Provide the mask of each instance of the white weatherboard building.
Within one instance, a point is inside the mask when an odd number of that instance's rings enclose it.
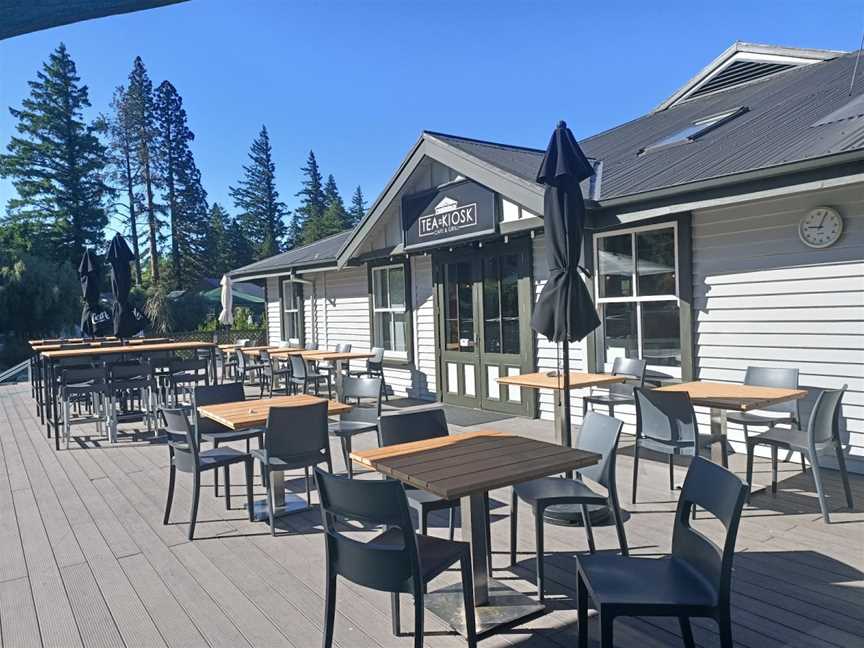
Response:
[[[850,470],[864,473],[864,74],[859,74],[850,91],[855,54],[736,43],[651,113],[580,142],[597,173],[584,187],[590,220],[581,262],[594,271],[590,284],[603,324],[573,351],[576,370],[608,370],[617,355],[644,357],[654,372],[673,378],[742,382],[747,365],[799,368],[803,388],[849,387],[842,404]],[[356,229],[234,270],[233,278],[265,283],[270,342],[299,338],[324,348],[350,342],[355,349],[386,348],[386,380],[394,394],[531,417],[552,418],[552,394],[498,385],[498,376],[557,368],[557,349],[530,329],[531,311],[547,276],[543,222],[543,187],[534,181],[544,151],[424,131]],[[633,410],[615,408],[632,432]],[[730,439],[740,452],[741,431],[730,425]],[[580,393],[574,392],[573,415],[581,415]],[[802,406],[806,418],[815,395]]]

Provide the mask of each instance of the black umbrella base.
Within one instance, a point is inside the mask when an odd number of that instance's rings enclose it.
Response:
[[[566,526],[584,526],[582,515],[582,509],[581,505],[573,504],[560,504],[551,506],[546,508],[544,514],[544,520],[551,524]],[[592,526],[600,526],[612,523],[614,518],[611,508],[605,505],[587,505],[589,519]]]

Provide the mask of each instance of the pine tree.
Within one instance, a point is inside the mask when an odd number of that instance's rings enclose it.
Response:
[[[137,188],[139,182],[136,161],[135,137],[125,88],[121,85],[116,88],[111,104],[112,112],[108,123],[110,176],[118,190],[126,194],[126,213],[124,218],[129,226],[129,232],[135,257],[134,263],[136,283],[141,286],[142,280],[140,247],[139,243],[138,220],[141,198]]]
[[[275,166],[272,155],[272,149],[266,127],[262,126],[260,133],[252,143],[249,153],[250,163],[243,166],[244,175],[236,187],[230,187],[229,191],[235,205],[240,212],[237,218],[245,233],[254,248],[256,258],[262,258],[278,253],[287,234],[285,219],[290,213],[284,203],[280,201],[275,179]]]
[[[204,265],[202,261],[208,219],[207,215],[206,194],[201,186],[200,175],[189,147],[194,135],[188,127],[186,113],[182,105],[182,98],[170,82],[164,80],[156,90],[154,105],[155,129],[153,165],[158,174],[165,193],[163,197],[169,218],[171,237],[171,257],[174,286],[179,289],[204,274]]]
[[[152,282],[158,284],[160,271],[158,249],[162,225],[158,215],[159,208],[155,201],[155,192],[159,187],[152,159],[155,142],[155,131],[152,84],[140,56],[136,57],[128,80],[127,99],[130,122],[135,144],[137,173],[143,186],[144,196],[144,208],[147,216],[148,230],[147,234],[150,277]]]
[[[333,213],[332,221],[339,223],[339,231],[346,229],[349,225],[349,216],[342,199],[335,181],[334,176],[330,174],[324,187],[325,205],[325,212],[332,209]]]
[[[18,120],[16,130],[7,147],[8,154],[0,155],[0,175],[10,178],[18,196],[9,200],[7,208],[9,219],[14,222],[33,224],[35,230],[50,236],[55,260],[61,262],[67,260],[77,266],[85,246],[101,246],[107,219],[104,202],[111,192],[104,180],[106,152],[98,137],[105,124],[99,121],[89,124],[85,123],[83,113],[90,105],[87,86],[80,83],[75,64],[62,42],[38,72],[36,80],[29,82],[30,96],[23,100],[21,109],[10,108],[10,114]]]
[[[236,269],[249,264],[254,260],[254,249],[238,219],[233,219],[226,231],[226,241],[225,248],[228,253],[226,257],[229,269]]]
[[[214,277],[220,277],[226,272],[232,269],[231,264],[231,252],[227,246],[228,229],[231,225],[231,221],[227,213],[219,203],[214,202],[211,206],[209,213],[203,256],[208,268]]]
[[[354,227],[358,225],[365,215],[366,211],[366,206],[365,199],[360,186],[358,185],[352,197],[351,206],[348,212],[349,218],[349,226]]]
[[[310,151],[306,164],[302,169],[304,178],[302,182],[303,188],[295,195],[301,198],[301,205],[296,211],[295,216],[296,226],[299,236],[295,243],[304,244],[310,243],[321,238],[319,234],[321,222],[325,209],[325,197],[322,186],[322,178],[314,152]]]

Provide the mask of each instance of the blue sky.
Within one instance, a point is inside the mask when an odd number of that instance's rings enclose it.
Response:
[[[662,2],[551,2],[456,1],[388,2],[370,0],[321,2],[194,0],[184,4],[61,27],[0,42],[0,142],[4,147],[15,124],[5,107],[19,105],[35,72],[61,40],[66,43],[89,90],[94,112],[107,111],[113,89],[126,80],[134,56],[141,55],[155,84],[168,78],[180,91],[196,138],[193,148],[209,197],[233,210],[227,188],[239,178],[250,142],[264,123],[272,135],[280,193],[290,207],[295,206],[301,167],[310,148],[316,151],[323,173],[333,173],[346,201],[358,183],[371,203],[423,129],[543,148],[557,119],[566,119],[578,139],[646,113],[735,40],[830,49],[856,50],[864,27],[864,5],[858,0],[699,3],[670,0]],[[4,205],[14,189],[0,180],[0,204]]]

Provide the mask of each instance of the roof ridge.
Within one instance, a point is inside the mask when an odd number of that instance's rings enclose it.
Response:
[[[422,133],[435,137],[451,138],[474,143],[501,148],[522,150],[534,153],[544,154],[546,149],[517,145],[507,144],[500,142],[496,142],[446,133],[436,131],[424,130]]]

